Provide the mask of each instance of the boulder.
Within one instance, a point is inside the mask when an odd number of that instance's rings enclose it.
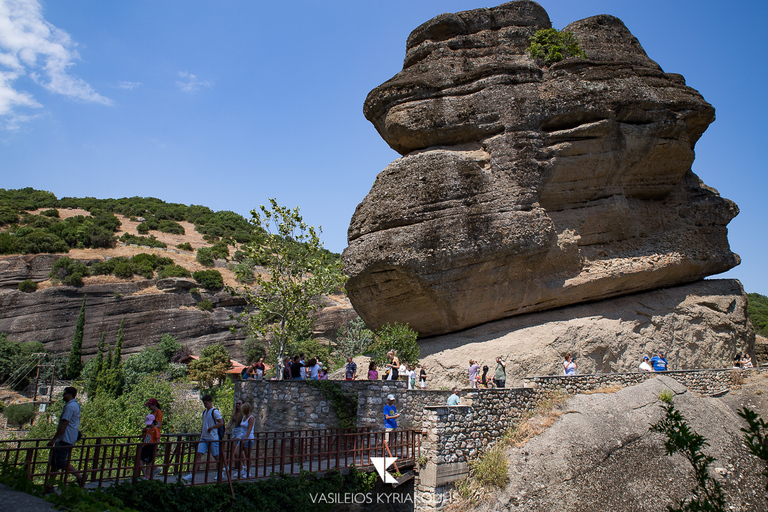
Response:
[[[575,22],[568,26],[587,54],[587,59],[569,58],[549,66],[528,56],[529,37],[538,29],[552,27],[546,11],[533,1],[515,1],[492,8],[441,15],[415,29],[408,38],[403,71],[369,93],[363,111],[386,142],[403,156],[383,170],[353,215],[343,256],[349,300],[371,328],[394,322],[408,323],[424,337],[453,332],[502,318],[692,282],[728,270],[740,262],[728,246],[726,225],[738,212],[737,206],[706,185],[691,171],[695,143],[715,117],[714,108],[678,74],[663,72],[618,18],[602,15]]]

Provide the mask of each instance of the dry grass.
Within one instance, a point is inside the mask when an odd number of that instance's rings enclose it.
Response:
[[[591,394],[604,393],[614,393],[624,388],[625,386],[616,384],[614,385],[609,385],[605,386],[592,390],[585,391],[582,393],[587,395]]]
[[[519,424],[506,432],[501,442],[505,446],[521,447],[532,438],[542,433],[552,425],[563,413],[562,407],[567,401],[568,395],[561,392],[542,402],[532,411],[525,415],[521,420]]]

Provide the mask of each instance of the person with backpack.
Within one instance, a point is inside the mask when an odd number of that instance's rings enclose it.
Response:
[[[203,425],[199,443],[198,442],[193,469],[198,467],[201,459],[209,452],[218,463],[219,460],[219,441],[223,438],[224,430],[224,422],[221,414],[218,409],[213,407],[213,399],[210,394],[206,394],[201,398],[205,408],[202,415],[203,419]],[[194,474],[190,473],[181,478],[187,483],[192,482]],[[228,471],[228,467],[224,467],[224,473]]]

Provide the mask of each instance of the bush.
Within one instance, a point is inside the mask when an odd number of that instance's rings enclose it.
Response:
[[[768,336],[768,297],[757,293],[747,293],[748,300],[747,307],[747,314],[753,325],[757,334],[764,336]]]
[[[242,342],[241,348],[247,363],[257,362],[259,358],[266,358],[267,355],[265,346],[263,341],[250,337]]]
[[[223,288],[223,278],[220,272],[216,270],[205,270],[194,272],[193,277],[197,283],[198,283],[204,288],[210,290],[217,290]]]
[[[562,60],[568,57],[573,57],[586,58],[586,54],[579,46],[578,42],[571,32],[563,31],[559,31],[553,28],[537,30],[533,36],[529,38],[530,45],[528,49],[529,55],[535,59],[543,59],[546,65],[549,65]]]
[[[210,300],[206,299],[202,299],[202,300],[196,303],[196,307],[203,311],[212,311],[213,309],[213,304]]]
[[[9,422],[16,425],[24,425],[30,423],[35,417],[37,413],[35,404],[31,403],[24,404],[10,405],[4,409],[3,413]]]
[[[380,366],[388,362],[387,352],[391,350],[396,350],[398,359],[401,363],[417,365],[420,354],[420,349],[417,340],[418,334],[406,324],[400,324],[396,322],[393,325],[387,324],[375,332],[374,342],[372,346],[373,358]]]
[[[22,281],[18,286],[19,291],[26,292],[35,292],[38,286],[37,283],[31,280],[27,279],[27,280]]]
[[[181,250],[187,251],[191,251],[190,252],[194,250],[192,246],[189,242],[183,242],[185,243],[178,244],[176,247]]]
[[[137,245],[156,248],[166,248],[167,246],[164,242],[159,241],[152,237],[144,237],[132,235],[128,233],[124,233],[119,240],[125,243],[131,245]]]
[[[113,273],[116,277],[123,279],[129,279],[133,277],[134,273],[134,266],[128,261],[121,261],[116,264],[114,268]]]
[[[164,220],[159,221],[159,231],[165,233],[181,235],[185,235],[185,229],[178,223],[172,220]]]
[[[83,284],[82,279],[90,275],[89,270],[85,264],[79,261],[71,259],[67,257],[63,257],[55,262],[49,274],[50,278],[55,281],[60,281],[67,285],[79,287]]]
[[[143,223],[138,224],[136,228],[136,229],[139,234],[146,235],[151,230],[146,222],[141,222]]]
[[[198,250],[196,256],[196,261],[201,264],[205,266],[212,267],[214,264],[214,260],[213,256],[212,249],[207,247],[203,247]]]
[[[47,217],[55,218],[59,218],[60,217],[59,212],[57,209],[48,209],[41,212],[40,215]]]
[[[185,268],[181,266],[176,264],[166,265],[162,267],[158,270],[158,277],[162,279],[167,278],[174,277],[178,277],[182,278],[187,277],[191,277],[190,271]]]
[[[223,241],[218,241],[220,242],[215,243],[211,250],[213,258],[218,259],[222,259],[226,260],[229,256],[229,247],[227,243]]]
[[[239,282],[244,283],[250,284],[254,282],[255,278],[254,267],[251,261],[247,260],[236,264],[233,269],[234,274]]]

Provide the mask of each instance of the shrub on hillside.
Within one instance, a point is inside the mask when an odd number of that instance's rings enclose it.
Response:
[[[121,236],[120,241],[130,245],[136,245],[159,248],[165,248],[168,246],[166,244],[152,237],[144,237],[132,235],[128,233],[126,233]]]
[[[753,325],[757,334],[764,336],[768,336],[768,297],[757,293],[748,293],[747,314]]]
[[[210,267],[214,265],[214,260],[211,248],[205,247],[201,247],[203,248],[198,249],[196,256],[196,261],[202,265]]]
[[[194,250],[192,246],[189,242],[183,242],[185,243],[178,244],[176,247],[181,250],[188,251],[192,251]]]
[[[19,291],[26,292],[32,292],[36,291],[37,287],[37,283],[31,280],[27,279],[19,283],[18,287]]]
[[[0,254],[18,254],[20,251],[20,246],[17,237],[8,233],[4,232],[0,232]]]
[[[133,277],[134,273],[134,266],[128,261],[119,261],[115,266],[113,270],[113,274],[117,277],[123,279],[129,279]]]
[[[223,288],[223,278],[220,272],[216,270],[205,270],[194,272],[193,277],[197,283],[198,283],[204,288],[210,290],[217,290]]]
[[[57,209],[48,209],[41,212],[40,215],[48,217],[58,218],[60,217],[59,212]]]
[[[77,260],[74,260],[68,257],[63,257],[56,261],[49,273],[49,277],[54,281],[58,281],[71,286],[79,287],[83,284],[82,279],[90,275],[88,267],[83,263]]]
[[[206,299],[202,299],[201,301],[197,302],[195,306],[201,310],[204,311],[212,311],[213,309],[213,304],[210,300]]]
[[[143,223],[138,224],[136,228],[136,229],[138,233],[143,235],[149,233],[150,229],[147,223],[145,222],[141,222]]]
[[[158,271],[158,277],[161,279],[175,277],[183,278],[187,277],[191,277],[190,271],[183,267],[179,265],[175,264],[161,266]]]
[[[159,230],[164,233],[181,235],[185,235],[185,229],[179,223],[172,220],[164,220],[159,221]]]
[[[15,209],[5,206],[0,206],[0,226],[10,224],[16,223],[19,219],[18,213]]]
[[[66,242],[55,235],[38,229],[29,232],[25,232],[20,229],[17,233],[17,240],[19,252],[23,254],[58,253],[67,253],[70,247]],[[20,230],[24,236],[19,236]]]
[[[211,249],[211,253],[214,259],[228,259],[229,255],[229,247],[227,243],[223,240],[214,244]]]
[[[34,403],[27,403],[25,404],[18,404],[10,405],[4,409],[3,413],[9,423],[17,425],[24,425],[29,423],[36,417],[36,408]]]

